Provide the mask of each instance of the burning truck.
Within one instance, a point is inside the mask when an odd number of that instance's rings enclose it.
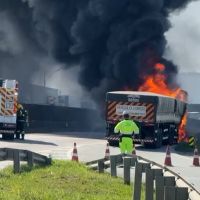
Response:
[[[134,120],[140,129],[140,133],[134,136],[134,142],[141,144],[146,145],[150,144],[157,148],[161,147],[162,143],[172,144],[177,142],[179,138],[179,132],[182,128],[182,121],[185,117],[187,103],[178,99],[171,97],[163,95],[150,92],[134,91],[115,91],[111,92],[107,92],[106,97],[106,112],[107,134],[107,138],[110,145],[118,145],[119,141],[119,136],[114,133],[114,127],[121,119],[123,111],[127,111],[132,119]],[[184,91],[181,92],[184,94]]]

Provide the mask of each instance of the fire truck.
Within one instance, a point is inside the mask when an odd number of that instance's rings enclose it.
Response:
[[[2,134],[2,138],[5,139],[14,139],[14,137],[16,129],[16,120],[18,96],[18,82],[15,80],[0,80],[0,134]]]
[[[178,141],[178,132],[179,126],[184,115],[185,115],[187,104],[186,102],[170,97],[149,92],[127,91],[114,91],[106,93],[106,117],[107,131],[106,136],[108,141],[110,145],[118,145],[119,141],[119,136],[116,134],[114,134],[114,128],[117,123],[122,119],[122,115],[123,111],[128,112],[132,120],[134,120],[138,126],[140,130],[139,134],[134,136],[134,142],[146,146],[152,146],[157,148],[161,147],[162,143],[172,144]]]

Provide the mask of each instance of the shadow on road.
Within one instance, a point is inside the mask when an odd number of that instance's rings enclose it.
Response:
[[[56,132],[40,133],[37,134],[47,134],[56,135],[63,136],[76,137],[81,138],[96,139],[105,139],[105,133],[101,132],[75,132],[71,131],[69,132]]]
[[[137,146],[136,144],[136,151],[139,150],[139,151],[150,152],[161,152],[166,153],[167,145],[164,145],[160,148],[154,148],[156,149],[152,148],[146,148],[140,145]],[[191,156],[189,157],[193,156],[193,152],[182,152],[175,150],[176,145],[172,145],[171,147],[170,145],[170,151],[171,153],[180,155],[185,156]]]
[[[17,139],[13,140],[4,140],[0,139],[0,142],[5,143],[7,142],[12,143],[17,143],[32,144],[39,144],[44,145],[59,146],[56,144],[51,142],[47,142],[36,140],[28,140],[30,139],[20,140]]]
[[[137,146],[136,144],[136,150],[142,151],[155,152],[166,152],[167,145],[164,145],[160,148],[146,147],[141,146],[143,145],[139,145]],[[171,145],[170,150],[174,152],[174,146],[172,146]]]

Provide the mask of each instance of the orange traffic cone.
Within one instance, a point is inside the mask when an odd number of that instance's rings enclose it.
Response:
[[[199,159],[198,150],[196,147],[194,151],[193,165],[194,166],[200,166]]]
[[[135,148],[133,148],[132,155],[133,158],[136,158],[137,157]]]
[[[110,156],[109,143],[107,143],[106,148],[105,154],[105,158],[103,159],[108,160],[109,160]]]
[[[72,155],[72,159],[70,160],[74,161],[77,161],[78,163],[78,153],[77,152],[76,143],[74,143],[74,146]]]
[[[164,165],[167,166],[172,166],[171,159],[171,157],[170,148],[168,144],[166,151],[166,155]]]

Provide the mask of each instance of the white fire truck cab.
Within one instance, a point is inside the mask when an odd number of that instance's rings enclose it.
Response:
[[[5,139],[14,139],[14,137],[16,129],[17,108],[18,98],[18,82],[15,80],[4,80],[0,79],[0,134],[2,134],[2,138]]]

